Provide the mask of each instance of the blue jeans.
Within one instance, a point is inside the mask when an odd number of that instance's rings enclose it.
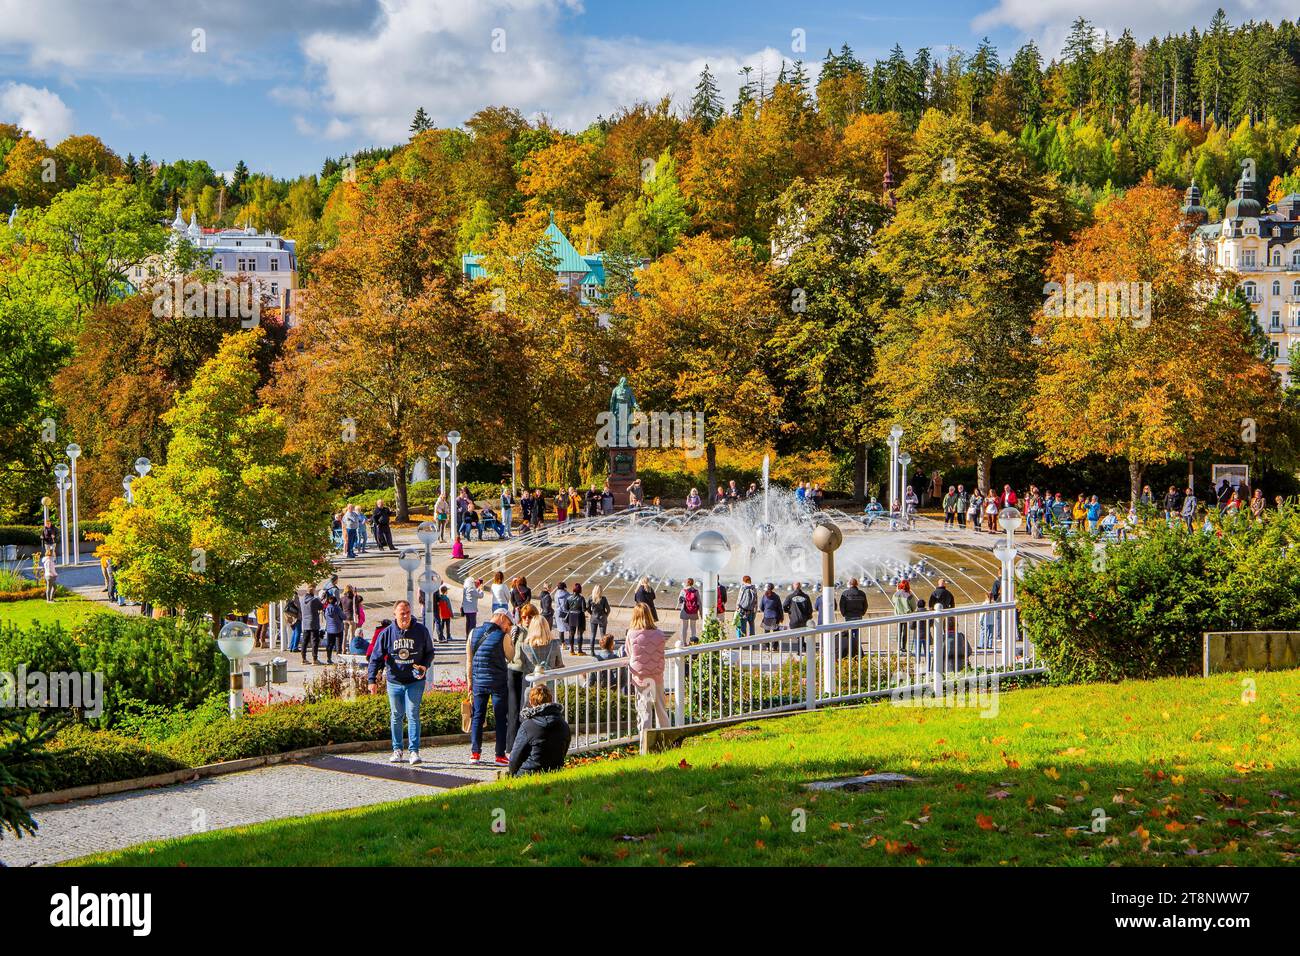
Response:
[[[357,533],[355,529],[347,529],[345,533],[346,551],[346,556],[350,558],[355,557],[355,548]]]
[[[363,553],[367,551],[368,543],[368,533],[367,526],[363,524],[358,526],[357,532],[359,549]]]
[[[292,652],[298,651],[301,639],[302,631],[301,620],[292,625],[290,642],[288,650]]]
[[[402,720],[405,715],[409,745],[408,750],[417,751],[420,745],[420,721],[419,710],[426,682],[422,679],[408,684],[401,684],[391,681],[386,682],[390,706],[390,724],[392,747],[395,751],[401,749],[402,741]]]
[[[502,509],[503,513],[502,519],[507,537],[511,534],[512,522],[512,506],[507,506]]]
[[[472,695],[471,738],[471,753],[480,753],[488,699],[491,698],[493,712],[497,725],[495,744],[496,756],[505,756],[506,729],[505,722],[507,713],[506,700],[507,686],[485,691],[474,691]]]

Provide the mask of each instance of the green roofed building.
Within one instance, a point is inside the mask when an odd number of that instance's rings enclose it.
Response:
[[[596,306],[606,283],[606,274],[601,253],[586,255],[580,254],[556,224],[552,213],[542,241],[550,243],[556,260],[555,269],[560,285],[577,297],[582,304]],[[465,277],[470,280],[483,279],[489,277],[479,255],[474,254],[462,255],[462,267]]]

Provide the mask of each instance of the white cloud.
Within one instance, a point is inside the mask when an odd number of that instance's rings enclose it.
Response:
[[[73,114],[58,94],[44,88],[38,88],[25,84],[9,82],[0,85],[0,120],[18,125],[53,146],[71,134],[73,130]]]
[[[1117,38],[1127,27],[1140,45],[1151,37],[1190,31],[1193,26],[1202,31],[1221,6],[1233,26],[1247,21],[1293,19],[1296,13],[1294,0],[1146,0],[1142,4],[1128,0],[1090,0],[1086,5],[1074,0],[997,0],[995,6],[973,18],[972,29],[978,33],[1005,26],[1015,29],[1037,41],[1045,58],[1054,58],[1060,54],[1072,23],[1079,15],[1087,18],[1100,33],[1104,31]]]
[[[671,95],[678,106],[687,103],[706,61],[728,101],[738,86],[737,72],[743,63],[764,64],[770,83],[779,69],[780,53],[770,48],[745,55],[732,51],[705,50],[625,38],[595,38],[570,35],[563,29],[566,19],[582,10],[576,0],[481,0],[473,4],[447,0],[381,0],[382,16],[363,33],[317,31],[304,38],[302,47],[318,90],[317,102],[330,120],[324,134],[333,136],[354,135],[378,142],[405,138],[413,111],[422,105],[438,125],[458,125],[485,105],[510,105],[527,115],[543,112],[559,125],[578,129],[624,105]],[[815,76],[816,64],[806,66]]]

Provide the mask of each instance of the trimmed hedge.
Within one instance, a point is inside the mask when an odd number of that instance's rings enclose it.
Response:
[[[50,792],[81,786],[154,775],[187,768],[186,764],[157,749],[130,738],[105,731],[94,731],[83,725],[73,725],[60,732],[46,750],[46,783]]]
[[[41,525],[0,525],[0,546],[9,544],[37,548],[41,543],[40,535]],[[89,534],[104,535],[111,531],[107,521],[93,520],[81,520],[79,524],[79,530],[84,540]],[[53,526],[58,527],[57,520]]]
[[[277,705],[242,718],[195,726],[153,745],[109,731],[96,731],[82,725],[62,730],[47,751],[50,758],[50,790],[113,782],[226,761],[277,754],[315,746],[385,739],[389,736],[389,707],[386,695],[373,695],[353,700],[330,700],[312,704],[296,703]],[[460,733],[460,693],[436,692],[426,695],[421,706],[421,733],[430,736]],[[488,728],[495,726],[489,717]]]
[[[286,704],[271,707],[255,715],[188,730],[166,741],[163,746],[168,753],[192,766],[228,760],[270,755],[310,747],[349,742],[385,739],[389,734],[390,716],[387,696],[375,694],[353,700],[331,700],[310,704]],[[421,704],[421,732],[430,736],[460,733],[460,694],[427,693]]]

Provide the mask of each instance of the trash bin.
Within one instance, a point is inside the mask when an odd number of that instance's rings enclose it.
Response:
[[[286,658],[278,657],[271,661],[271,682],[277,684],[287,683],[288,680],[287,675],[288,662]]]
[[[250,680],[252,687],[266,687],[268,682],[268,665],[261,662],[249,661]]]

